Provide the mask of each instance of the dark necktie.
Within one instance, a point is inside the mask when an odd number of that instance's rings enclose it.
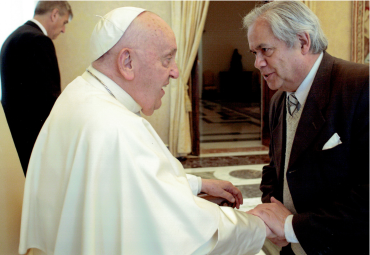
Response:
[[[288,96],[288,102],[287,100],[288,106],[288,110],[290,115],[293,116],[294,113],[299,111],[300,107],[301,106],[294,93],[293,93]]]

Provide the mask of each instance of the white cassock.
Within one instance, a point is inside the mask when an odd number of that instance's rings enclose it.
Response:
[[[191,176],[189,182],[180,163],[169,151],[148,121],[138,115],[141,108],[127,93],[107,77],[90,66],[89,70],[95,74],[109,88],[116,98],[111,95],[98,80],[86,72],[68,85],[56,102],[36,141],[30,161],[26,180],[22,216],[20,245],[19,251],[22,255],[30,248],[37,248],[39,254],[73,255],[160,254],[176,255],[205,254],[212,250],[212,254],[253,254],[258,253],[264,242],[266,234],[264,222],[257,217],[226,207],[221,207],[195,196],[199,189],[197,177]]]

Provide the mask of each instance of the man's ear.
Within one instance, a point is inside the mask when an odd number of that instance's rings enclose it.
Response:
[[[132,53],[130,49],[126,48],[125,48],[121,50],[118,55],[117,62],[119,69],[119,71],[123,77],[127,80],[133,80],[134,78],[134,73],[133,69],[132,56],[131,58]]]
[[[55,22],[57,18],[58,13],[59,15],[59,10],[56,8],[52,10],[50,16],[52,22]]]
[[[300,45],[302,54],[305,55],[309,53],[310,51],[311,43],[311,39],[308,33],[307,32],[303,32],[305,33],[297,34]]]

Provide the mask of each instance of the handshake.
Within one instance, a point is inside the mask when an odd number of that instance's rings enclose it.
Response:
[[[287,217],[292,214],[282,203],[273,197],[271,197],[271,203],[267,203],[261,204],[257,206],[253,209],[248,211],[247,213],[257,216],[265,222],[266,226],[266,234],[267,238],[277,245],[281,247],[288,245],[286,238],[286,234],[284,229],[285,223]],[[237,188],[230,182],[222,180],[206,179],[202,179],[202,188],[201,192],[205,193],[211,196],[218,197],[226,199],[231,203],[237,208],[243,203],[243,198],[241,193],[239,189]]]
[[[253,209],[246,212],[248,213],[257,216],[265,222],[266,226],[266,235],[268,239],[278,246],[281,247],[288,245],[288,241],[286,240],[284,228],[286,219],[288,216],[292,214],[282,203],[273,197],[271,197],[271,203],[266,203],[258,205]]]

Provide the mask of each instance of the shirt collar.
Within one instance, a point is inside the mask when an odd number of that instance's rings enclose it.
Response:
[[[32,19],[29,21],[31,21],[37,25],[38,25],[38,26],[42,31],[45,35],[46,36],[48,36],[47,32],[43,25],[38,21],[36,19]]]
[[[301,105],[304,105],[308,95],[314,79],[323,57],[323,53],[322,51],[320,55],[318,58],[308,74],[296,91],[295,94],[295,95],[297,99]],[[287,92],[287,98],[290,94],[294,93],[292,92]]]
[[[140,116],[140,113],[141,107],[129,94],[113,81],[109,78],[94,68],[93,68],[91,64],[87,69],[88,70],[104,83],[104,85],[102,84],[94,77],[86,71],[82,76],[83,78],[91,84],[98,88],[99,88],[107,93],[111,96],[104,86],[105,85],[107,86],[117,100],[122,104],[130,111]]]

